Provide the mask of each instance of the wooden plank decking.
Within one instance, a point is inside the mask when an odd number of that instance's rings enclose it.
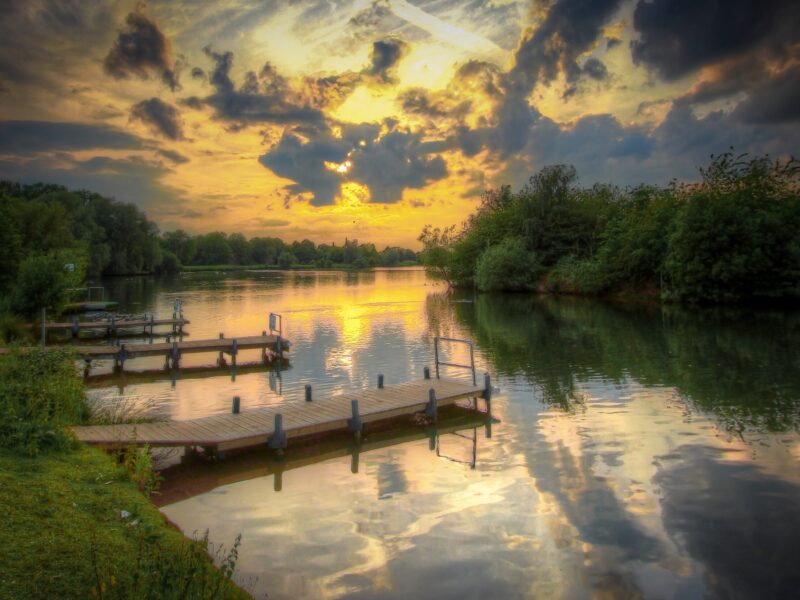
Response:
[[[453,404],[459,399],[483,397],[489,400],[491,387],[487,376],[484,386],[470,384],[450,379],[424,379],[368,390],[362,390],[312,401],[252,409],[238,414],[217,415],[193,420],[146,424],[73,427],[76,437],[82,441],[107,447],[123,447],[131,444],[157,446],[197,446],[211,448],[219,452],[269,443],[271,447],[284,447],[287,438],[338,431],[360,430],[361,424],[393,418],[430,409],[429,394],[432,388],[435,392],[435,407]],[[357,409],[358,423],[353,422],[353,408]],[[282,420],[282,426],[276,434],[276,420]]]
[[[190,324],[189,319],[179,318],[168,318],[166,319],[130,319],[94,321],[58,322],[46,322],[44,326],[47,331],[56,331],[61,330],[74,332],[77,330],[103,330],[112,331],[116,329],[148,328],[164,326],[171,326],[175,328],[181,328],[185,325]],[[28,325],[33,327],[33,324]]]

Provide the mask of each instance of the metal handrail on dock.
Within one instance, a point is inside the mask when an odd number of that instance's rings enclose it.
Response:
[[[476,372],[474,356],[474,343],[470,340],[435,336],[434,339],[434,352],[436,377],[440,378],[440,366],[448,366],[458,368],[468,369],[471,371],[473,384],[476,385]],[[441,342],[465,344],[469,347],[470,355],[470,365],[448,362],[440,360],[440,351],[439,347]]]

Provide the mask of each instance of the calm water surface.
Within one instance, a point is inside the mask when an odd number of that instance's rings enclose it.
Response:
[[[450,417],[437,432],[415,427],[367,438],[360,452],[348,441],[330,443],[321,453],[290,449],[282,463],[259,451],[211,465],[190,461],[167,469],[161,510],[187,533],[208,531],[212,543],[228,545],[242,533],[237,579],[258,597],[287,598],[797,598],[800,577],[800,313],[618,307],[593,301],[448,293],[418,270],[368,273],[303,273],[189,274],[173,280],[115,279],[106,283],[108,293],[128,311],[169,315],[174,297],[182,297],[192,339],[261,333],[271,310],[284,315],[284,335],[292,341],[291,366],[279,373],[257,366],[180,375],[159,372],[161,359],[142,359],[126,364],[126,369],[152,372],[92,380],[90,393],[97,398],[156,401],[160,411],[176,420],[229,412],[232,395],[242,396],[242,407],[301,402],[306,382],[320,395],[373,385],[379,371],[389,383],[421,377],[423,366],[431,364],[434,335],[474,339],[479,369],[491,372],[498,386],[489,427],[484,418]],[[214,362],[211,356],[187,356],[183,364],[198,367]],[[259,360],[256,352],[239,360]]]

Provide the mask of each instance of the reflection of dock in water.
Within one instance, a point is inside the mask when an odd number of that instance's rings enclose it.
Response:
[[[153,369],[141,371],[125,371],[91,375],[85,377],[85,384],[87,388],[104,388],[112,386],[117,387],[120,394],[129,386],[170,381],[173,388],[179,380],[215,378],[225,376],[230,377],[231,381],[235,381],[237,376],[258,373],[268,372],[271,378],[290,368],[289,362],[285,357],[280,360],[276,357],[265,363],[261,362],[239,363],[235,366],[215,365],[188,367],[183,367],[179,369]],[[277,387],[280,381],[273,382],[270,378],[270,386],[273,391],[279,391]]]
[[[441,410],[436,425],[421,426],[409,423],[407,417],[401,423],[388,421],[377,427],[359,441],[344,433],[323,439],[310,438],[287,449],[283,456],[277,456],[264,447],[237,454],[225,461],[212,461],[198,453],[192,452],[185,454],[181,463],[169,467],[160,472],[165,477],[158,494],[153,496],[154,503],[162,507],[215,489],[221,486],[261,477],[274,476],[274,490],[281,491],[283,473],[332,459],[350,456],[350,469],[352,473],[358,473],[360,455],[371,451],[425,439],[429,439],[429,448],[443,458],[453,459],[445,456],[440,448],[439,437],[449,434],[460,435],[471,442],[471,461],[455,461],[469,464],[474,469],[477,452],[477,428],[485,427],[487,437],[491,437],[492,418],[488,413],[460,406],[451,406]],[[458,432],[469,432],[465,436]]]

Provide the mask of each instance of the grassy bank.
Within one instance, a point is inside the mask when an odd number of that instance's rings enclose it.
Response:
[[[147,452],[131,452],[122,466],[115,457],[76,442],[69,433],[68,425],[87,421],[92,417],[84,397],[82,383],[70,352],[16,350],[0,359],[0,513],[4,516],[0,534],[0,600],[22,598],[245,598],[249,596],[229,581],[235,565],[235,545],[227,555],[222,549],[216,555],[221,569],[215,568],[204,540],[193,541],[171,527],[141,490],[151,491],[154,481]]]
[[[213,567],[202,543],[191,541],[172,528],[132,481],[127,470],[101,451],[83,447],[66,452],[27,457],[6,449],[0,450],[0,505],[3,515],[3,525],[0,530],[0,599],[36,598],[249,598]]]

